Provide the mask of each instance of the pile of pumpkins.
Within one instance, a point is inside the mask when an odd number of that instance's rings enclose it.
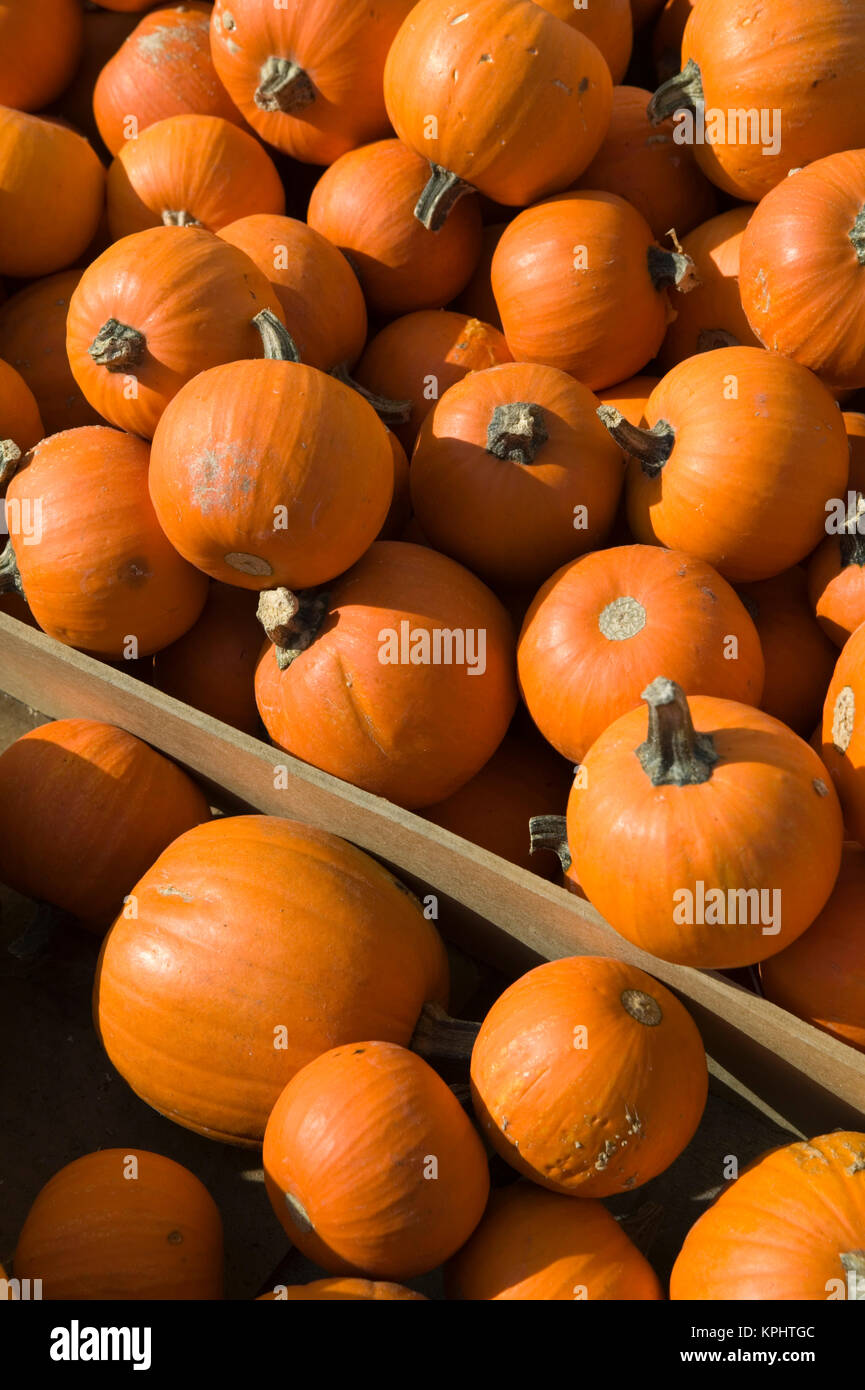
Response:
[[[9,539],[0,559],[0,610],[326,772],[465,836],[585,897],[623,938],[663,960],[706,969],[757,967],[765,996],[865,1053],[865,413],[865,7],[832,0],[807,8],[742,0],[419,0],[222,0],[159,5],[152,0],[0,0],[0,487]],[[419,1298],[402,1282],[444,1265],[452,1299],[664,1298],[652,1267],[602,1203],[668,1169],[698,1128],[708,1087],[704,1046],[686,1009],[648,974],[614,959],[572,957],[535,968],[508,988],[479,1026],[448,1018],[448,956],[421,903],[373,859],[335,836],[277,817],[212,817],[205,794],[180,768],[121,729],[78,718],[39,727],[0,756],[0,880],[103,935],[93,1013],[107,1055],[134,1091],[170,1120],[218,1141],[263,1147],[267,1194],[290,1239],[330,1277],[270,1298]],[[79,1157],[42,1189],[20,1234],[14,1276],[42,1278],[47,1297],[220,1298],[222,1223],[194,1175],[157,1153],[111,1150]],[[725,1191],[690,1231],[671,1278],[673,1299],[826,1299],[865,1280],[865,1135],[842,1131],[765,1154]],[[749,112],[757,122],[720,141],[687,137],[705,115]],[[434,1067],[441,1057],[466,1060],[472,1099],[464,1104]],[[490,1152],[520,1175],[490,1196]]]

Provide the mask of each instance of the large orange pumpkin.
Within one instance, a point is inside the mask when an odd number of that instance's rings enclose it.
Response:
[[[742,239],[753,211],[752,206],[741,206],[720,214],[701,224],[683,238],[682,249],[694,262],[699,283],[692,292],[678,302],[676,316],[669,325],[658,355],[659,363],[665,371],[696,353],[726,346],[758,346],[758,341],[751,329],[742,307],[739,286],[739,267]]]
[[[187,704],[248,734],[258,737],[260,726],[254,694],[254,675],[262,643],[262,631],[256,616],[255,595],[242,589],[212,581],[203,611],[194,626],[176,641],[156,654],[153,664],[153,682],[156,688]]]
[[[776,719],[741,703],[704,696],[686,698],[678,684],[658,677],[642,693],[649,710],[635,709],[610,725],[587,752],[568,804],[567,835],[577,877],[592,904],[623,937],[662,959],[703,968],[730,968],[756,963],[784,948],[802,934],[826,904],[839,869],[844,831],[838,798],[815,751]]]
[[[102,422],[101,417],[85,399],[72,375],[66,351],[66,322],[70,298],[81,277],[81,270],[68,270],[33,282],[11,296],[6,303],[0,304],[0,356],[20,373],[36,399],[46,434]]]
[[[208,231],[190,227],[157,227],[116,242],[86,269],[70,301],[67,331],[67,350],[72,372],[88,402],[110,422],[151,439],[164,408],[182,386],[194,376],[218,364],[263,356],[260,337],[253,320],[263,308],[282,318],[279,300],[269,282],[244,253]]]
[[[82,10],[78,0],[0,0],[0,104],[24,111],[37,111],[51,103],[62,93],[73,76],[82,50],[83,36]]]
[[[843,496],[849,470],[849,449],[840,410],[829,392],[808,370],[780,355],[749,347],[727,347],[689,357],[671,370],[652,394],[645,409],[649,429],[635,429],[608,410],[601,416],[632,460],[627,479],[628,520],[637,540],[684,550],[709,562],[733,583],[770,578],[797,563],[815,547],[825,534],[826,499]]]
[[[865,623],[854,632],[841,650],[827,691],[823,709],[820,753],[839,795],[847,829],[851,838],[865,845],[865,717],[865,685],[862,678],[865,667]]]
[[[266,1188],[277,1216],[293,1243],[308,1257],[332,1274],[366,1274],[375,1279],[406,1279],[434,1269],[463,1245],[481,1219],[489,1192],[488,1164],[482,1143],[454,1093],[424,1060],[392,1042],[360,1040],[325,1052],[296,1073],[275,1104],[265,1130],[263,1156]]]
[[[725,1190],[689,1231],[671,1274],[670,1298],[679,1301],[817,1301],[861,1298],[865,1271],[865,1133],[838,1131],[803,1142],[796,1142],[774,1150],[759,1159]]]
[[[664,1296],[656,1274],[616,1220],[599,1201],[577,1201],[526,1182],[518,1182],[493,1192],[483,1219],[468,1242],[449,1262],[445,1275],[448,1298],[455,1300],[565,1301],[584,1300],[661,1300]]]
[[[474,1045],[471,1062],[472,1098],[483,1135],[511,1166],[540,1186],[575,1197],[606,1197],[641,1185],[666,1170],[692,1138],[704,1109],[708,1083],[707,1063],[699,1032],[687,1011],[668,990],[633,965],[602,957],[569,957],[537,966],[508,987],[488,1012]]]
[[[756,626],[764,657],[765,675],[760,708],[787,725],[802,737],[808,738],[819,719],[838,653],[817,622],[809,598],[805,571],[798,566],[773,578],[740,586],[737,590]]]
[[[603,5],[591,4],[575,5],[573,0],[538,0],[544,8],[571,26],[597,46],[607,63],[613,82],[617,84],[623,81],[631,56],[633,29],[630,0],[604,0]]]
[[[175,839],[133,889],[138,917],[119,916],[105,939],[95,982],[94,1015],[103,1045],[120,1074],[146,1102],[174,1121],[209,1137],[243,1145],[260,1144],[268,1116],[285,1085],[298,1069],[331,1047],[371,1035],[408,1045],[425,1002],[447,1003],[448,971],[444,945],[414,897],[374,860],[335,836],[281,818],[252,815],[215,820]]]
[[[0,880],[26,896],[51,903],[98,929],[106,927],[139,877],[175,837],[210,818],[209,803],[197,785],[175,764],[124,730],[85,718],[48,722],[20,737],[0,755]]]
[[[639,703],[641,691],[658,669],[668,670],[689,694],[707,694],[758,705],[763,685],[764,665],[757,631],[744,606],[724,579],[710,566],[683,553],[636,545],[598,551],[563,567],[544,584],[529,609],[518,641],[518,675],[524,700],[543,736],[568,760],[579,763],[606,727]]]
[[[267,647],[260,660],[255,682],[259,711],[273,742],[298,758],[408,809],[432,805],[453,793],[480,770],[503,739],[516,704],[513,628],[505,609],[481,581],[453,561],[431,549],[402,542],[376,542],[354,568],[329,587],[329,595],[306,603],[281,590],[274,591],[275,610],[265,623],[280,645]]]
[[[222,1299],[223,1293],[223,1237],[221,1216],[207,1189],[187,1168],[159,1154],[133,1148],[109,1148],[85,1155],[61,1169],[38,1193],[21,1232],[14,1258],[16,1278],[40,1278],[45,1300],[102,1300],[121,1301]]]
[[[504,231],[492,260],[492,286],[509,349],[517,360],[540,362],[568,371],[594,390],[613,385],[639,372],[658,350],[672,311],[665,286],[689,289],[693,268],[689,259],[655,244],[650,227],[641,214],[624,199],[612,193],[583,191],[561,194],[519,214]]]
[[[45,433],[36,400],[27,384],[17,371],[4,360],[0,359],[0,493],[17,467],[22,455],[39,441]]]
[[[272,1292],[260,1295],[258,1301],[428,1301],[424,1295],[398,1284],[347,1277],[333,1277],[313,1281],[303,1285],[280,1285]]]

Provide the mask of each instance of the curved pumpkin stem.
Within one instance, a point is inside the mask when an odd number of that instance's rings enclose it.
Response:
[[[544,422],[544,413],[541,407],[533,403],[517,402],[496,406],[487,430],[487,451],[500,459],[526,465],[533,464],[538,452],[547,441],[549,436]]]
[[[739,340],[732,334],[722,329],[701,329],[698,334],[696,345],[698,353],[729,347],[741,347]]]
[[[295,594],[283,586],[275,589],[261,591],[256,616],[276,649],[277,664],[280,670],[285,670],[301,653],[309,648],[318,635],[327,614],[329,605],[329,595],[311,590]]]
[[[711,778],[713,765],[719,760],[711,736],[695,732],[685,692],[678,684],[666,678],[658,677],[640,694],[649,706],[648,738],[635,751],[638,760],[654,786],[665,785],[687,786],[704,783]]]
[[[601,405],[596,412],[601,421],[622,450],[640,462],[643,470],[650,477],[656,477],[671,455],[675,442],[675,432],[668,422],[660,420],[650,429],[643,429],[632,424],[614,407]]]
[[[408,423],[412,410],[412,402],[407,400],[395,400],[380,396],[359,384],[351,375],[346,364],[340,364],[331,369],[330,373],[334,378],[355,391],[368,402],[382,421],[387,426]]]
[[[0,488],[5,487],[15,474],[22,456],[20,449],[11,438],[6,440],[0,440]]]
[[[647,107],[647,114],[652,125],[658,125],[681,109],[695,110],[700,103],[705,102],[700,68],[693,59],[689,59],[684,69],[666,81],[656,90]]]
[[[694,261],[685,253],[679,250],[672,250],[653,244],[648,247],[647,260],[649,275],[656,290],[661,290],[666,285],[671,285],[682,293],[687,293],[699,286],[700,282]]]
[[[414,208],[414,215],[426,229],[436,233],[444,224],[452,208],[461,197],[476,191],[472,185],[460,179],[457,175],[430,160],[431,174]]]
[[[26,601],[25,595],[11,539],[9,539],[0,557],[0,595],[15,594]]]
[[[865,534],[860,533],[860,522],[865,512],[865,496],[861,493],[857,493],[855,506],[848,515],[840,540],[840,561],[842,569],[852,565],[865,566]]]
[[[532,816],[529,821],[530,854],[549,849],[557,855],[562,869],[566,873],[571,868],[572,860],[567,840],[566,829],[566,817],[562,815]]]
[[[262,66],[259,75],[259,85],[254,94],[254,102],[259,109],[270,112],[279,111],[286,114],[295,114],[315,101],[316,93],[308,74],[295,61],[271,55]]]
[[[140,364],[146,345],[146,340],[143,334],[136,329],[120,322],[114,318],[109,318],[103,325],[88,349],[89,354],[96,365],[104,366],[110,373],[123,372]]]
[[[262,342],[264,359],[276,360],[300,363],[300,352],[287,329],[271,310],[263,309],[251,320],[259,332]]]
[[[174,210],[164,209],[162,213],[162,223],[166,226],[186,226],[201,227],[203,224],[189,213],[182,210]]]
[[[426,1060],[469,1060],[481,1025],[473,1021],[452,1018],[440,1004],[429,1002],[424,1005],[409,1044],[410,1049]]]

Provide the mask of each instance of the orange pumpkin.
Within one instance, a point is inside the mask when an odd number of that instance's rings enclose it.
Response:
[[[539,0],[543,8],[567,23],[595,44],[607,62],[613,82],[617,84],[622,82],[630,60],[633,34],[630,0],[606,0],[602,6],[587,3],[582,7],[574,4],[572,0]]]
[[[818,1301],[861,1297],[865,1266],[865,1133],[840,1131],[778,1148],[761,1157],[725,1190],[689,1231],[671,1274],[670,1298],[677,1301]]]
[[[52,106],[52,112],[81,133],[102,156],[103,144],[94,115],[93,106],[94,88],[102,69],[114,55],[138,23],[137,16],[130,14],[112,13],[100,8],[85,8],[83,16],[83,48],[81,57],[72,79]]]
[[[540,590],[527,613],[518,642],[518,674],[523,698],[542,735],[565,757],[578,764],[608,725],[637,705],[644,687],[658,669],[669,670],[689,694],[714,695],[751,704],[759,704],[765,666],[755,625],[731,587],[708,565],[681,552],[634,544],[596,552],[562,567]]]
[[[580,1300],[662,1300],[663,1294],[657,1275],[615,1219],[598,1200],[575,1201],[524,1181],[493,1191],[483,1219],[468,1242],[449,1262],[445,1275],[448,1297],[453,1300],[567,1301]]]
[[[593,389],[607,388],[639,372],[658,350],[672,312],[665,286],[689,288],[693,267],[688,259],[654,244],[651,228],[640,213],[622,198],[611,193],[582,191],[561,194],[519,214],[503,233],[492,260],[492,286],[509,349],[517,360],[541,362],[568,372]]]
[[[483,1135],[513,1168],[542,1187],[574,1197],[605,1197],[642,1185],[666,1169],[690,1141],[702,1115],[708,1087],[707,1063],[699,1032],[687,1011],[667,989],[631,964],[602,957],[569,957],[537,966],[508,987],[487,1013],[474,1046],[471,1062],[472,1098]]]
[[[850,470],[848,482],[848,488],[854,491],[865,493],[865,414],[857,412],[842,412],[850,450]],[[2,323],[2,309],[0,309],[0,323]]]
[[[658,677],[642,693],[649,710],[635,709],[613,722],[588,750],[568,804],[567,835],[577,877],[592,904],[624,938],[660,958],[701,968],[727,969],[756,963],[784,948],[802,934],[828,901],[840,865],[843,830],[839,800],[815,751],[778,721],[746,704],[704,696],[687,697],[675,682]]]
[[[865,703],[865,690],[861,674],[865,669],[865,623],[855,630],[840,652],[826,695],[823,709],[820,753],[839,795],[849,836],[861,844],[865,844]]]
[[[453,308],[501,330],[501,322],[491,283],[491,265],[496,248],[507,223],[499,222],[483,226],[481,250],[475,269],[462,292],[455,301]],[[471,200],[466,203],[458,203],[455,207],[472,206]]]
[[[264,616],[270,634],[281,644],[264,650],[255,676],[259,713],[273,741],[288,752],[321,769],[409,809],[432,805],[448,797],[480,770],[503,739],[517,702],[513,670],[513,630],[507,612],[485,585],[457,563],[431,549],[402,542],[376,542],[348,573],[333,584],[324,600],[286,604],[284,618],[277,607],[274,622]]]
[[[613,407],[621,412],[629,422],[635,425],[643,425],[645,418],[645,408],[649,398],[661,379],[657,376],[640,374],[598,393],[598,398],[601,404]]]
[[[773,578],[737,587],[737,591],[755,624],[764,656],[765,676],[760,708],[781,721],[802,737],[809,737],[819,719],[837,653],[816,620],[809,599],[805,571],[798,566]]]
[[[388,428],[387,436],[391,451],[393,464],[393,495],[389,511],[377,537],[380,540],[395,540],[400,538],[411,516],[410,475],[409,465],[404,448],[395,434]]]
[[[73,374],[87,401],[111,423],[150,439],[166,405],[190,378],[218,364],[262,356],[261,338],[252,319],[264,308],[281,318],[280,302],[268,281],[246,255],[211,233],[199,228],[158,227],[121,239],[96,259],[84,273],[71,298],[67,324],[67,351]]]
[[[850,453],[839,408],[825,387],[806,369],[780,355],[747,346],[704,352],[681,362],[663,378],[646,405],[647,429],[636,429],[607,410],[602,417],[632,459],[626,483],[629,525],[637,540],[681,549],[710,563],[730,581],[745,582],[772,577],[802,560],[824,536],[826,498],[842,496],[847,480]]]
[[[682,43],[685,27],[697,0],[666,0],[653,28],[651,42],[651,53],[658,81],[662,84],[679,72],[682,65]]]
[[[494,586],[536,587],[563,563],[603,543],[611,525],[623,484],[622,455],[597,418],[597,397],[573,378],[554,368],[532,364],[510,363],[473,372],[449,388],[427,414],[412,456],[410,479],[413,511],[434,547],[465,564]]]
[[[48,105],[62,93],[73,76],[82,50],[83,38],[82,10],[78,0],[0,0],[0,104],[23,111],[36,111]]]
[[[259,736],[260,726],[254,694],[254,675],[262,643],[262,632],[256,616],[256,602],[253,595],[241,589],[212,581],[204,608],[194,627],[176,641],[156,654],[153,664],[153,682],[156,688],[201,711],[252,736]]]
[[[24,453],[40,441],[45,433],[37,403],[28,385],[15,369],[0,358],[0,492],[2,492]]]
[[[45,1300],[217,1300],[223,1297],[223,1236],[221,1216],[207,1189],[187,1168],[160,1154],[132,1148],[109,1148],[85,1155],[58,1171],[37,1195],[20,1234],[14,1260],[16,1278],[40,1278]]]
[[[631,7],[634,29],[641,30],[657,16],[663,7],[664,0],[631,0]]]
[[[828,534],[811,557],[808,568],[808,588],[810,601],[822,628],[837,647],[842,647],[856,628],[865,620],[865,562],[865,495],[855,492],[855,507],[851,505],[839,531]]]
[[[94,929],[104,929],[142,873],[177,835],[211,818],[207,799],[195,783],[172,762],[124,730],[84,718],[48,722],[20,737],[0,755],[0,880],[26,896],[50,903],[78,917]]]
[[[434,925],[425,918],[419,901],[372,859],[336,836],[281,818],[249,815],[215,820],[176,839],[136,884],[137,919],[118,918],[105,939],[95,981],[94,1014],[101,1041],[115,1067],[143,1100],[176,1122],[206,1136],[241,1145],[260,1145],[269,1113],[292,1075],[327,1048],[374,1034],[407,1045],[425,1002],[447,1003],[448,959]]]
[[[146,656],[180,637],[197,620],[206,598],[207,580],[180,557],[163,534],[147,493],[149,447],[137,437],[94,425],[47,437],[28,454],[7,491],[7,518],[11,538],[5,559],[10,570],[17,563],[20,584],[39,626],[56,640],[101,657]]]
[[[742,240],[753,211],[750,205],[729,210],[695,228],[683,238],[682,249],[694,262],[699,283],[677,306],[677,315],[669,325],[657,358],[664,371],[696,353],[726,346],[759,346],[742,309],[739,287],[739,263]]]
[[[415,310],[443,307],[463,289],[479,258],[481,247],[481,215],[475,199],[462,199],[439,232],[429,232],[412,213],[428,179],[429,163],[393,138],[347,152],[325,171],[311,193],[307,222],[343,252],[356,272],[370,310],[391,317]]]
[[[0,356],[18,371],[29,387],[37,403],[46,435],[102,422],[100,415],[85,400],[72,375],[66,351],[66,322],[70,298],[81,277],[81,270],[69,270],[36,281],[19,290],[0,306]]]
[[[331,1274],[366,1274],[379,1279],[404,1279],[431,1271],[463,1245],[481,1219],[490,1189],[487,1161],[481,1141],[454,1093],[427,1063],[405,1048],[384,1041],[361,1041],[330,1049],[295,1074],[275,1104],[265,1130],[263,1156],[266,1188],[277,1216],[295,1246]]]
[[[260,1295],[258,1301],[428,1301],[424,1295],[398,1284],[346,1277],[334,1277],[312,1281],[304,1285],[279,1286],[272,1292]]]

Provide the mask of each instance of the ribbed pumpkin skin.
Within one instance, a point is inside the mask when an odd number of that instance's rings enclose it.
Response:
[[[330,581],[354,564],[374,541],[388,513],[393,494],[394,466],[385,427],[359,393],[315,368],[291,361],[228,362],[190,380],[166,408],[154,435],[149,478],[150,494],[163,530],[181,555],[213,578],[257,591],[284,585],[297,591]]]
[[[213,581],[209,587],[207,600],[198,620],[186,634],[155,655],[153,677],[156,688],[209,715],[253,736],[259,736],[260,726],[254,694],[254,675],[263,640],[263,632],[256,616],[256,598],[253,593]]]
[[[418,154],[453,173],[499,203],[521,207],[565,187],[580,175],[599,147],[609,122],[613,90],[609,69],[597,46],[529,0],[481,0],[467,11],[458,0],[422,0],[405,20],[389,52],[383,78],[387,113],[399,139]],[[430,114],[438,119],[434,130],[429,123]]]
[[[732,209],[701,223],[682,238],[683,250],[694,262],[700,283],[686,295],[677,297],[677,315],[668,326],[658,359],[664,371],[711,345],[722,346],[719,334],[729,334],[742,346],[760,346],[743,311],[739,287],[739,264],[743,236],[754,209],[749,205]]]
[[[211,817],[207,799],[197,785],[175,764],[124,730],[89,719],[54,720],[20,737],[0,755],[0,879],[21,894],[64,908],[96,929],[104,929],[142,873],[174,838]]]
[[[376,1282],[363,1279],[335,1277],[313,1281],[304,1285],[282,1286],[279,1291],[260,1295],[257,1301],[427,1301],[425,1296],[401,1285],[385,1282]]]
[[[656,476],[650,476],[636,460],[631,462],[626,483],[629,525],[638,541],[683,549],[711,564],[732,583],[772,577],[802,560],[825,536],[826,498],[844,496],[849,466],[849,450],[840,410],[824,386],[810,372],[779,354],[741,346],[705,352],[685,360],[664,377],[647,404],[646,417],[649,427],[664,419],[676,434],[672,452]]]
[[[654,785],[634,753],[647,737],[646,708],[635,709],[613,722],[590,748],[583,761],[585,785],[573,787],[569,801],[567,835],[577,876],[590,901],[625,939],[661,958],[700,968],[721,969],[756,963],[788,945],[810,925],[829,898],[840,864],[843,833],[839,804],[815,750],[775,719],[742,703],[699,695],[688,698],[694,729],[711,736],[718,756],[709,780],[697,785]],[[675,922],[674,914],[688,902],[674,895],[688,889],[696,916],[701,883],[709,890],[763,890],[780,892],[780,930],[766,933],[750,908],[743,923]],[[768,833],[768,827],[785,825],[783,838]]]
[[[513,666],[513,630],[505,609],[480,580],[434,550],[402,542],[377,542],[354,567],[331,586],[329,613],[316,640],[280,673],[273,646],[263,652],[256,675],[256,694],[260,714],[273,741],[298,758],[409,809],[432,805],[450,795],[477,773],[502,741],[517,702]],[[438,632],[485,632],[485,670],[466,664],[381,662],[378,653],[388,651],[386,632],[400,634],[403,621],[414,631]],[[479,654],[466,646],[466,657]]]
[[[642,690],[661,669],[691,694],[710,694],[758,705],[763,686],[764,666],[758,635],[750,616],[727,582],[708,565],[681,552],[634,545],[595,552],[560,568],[542,587],[529,608],[518,642],[518,674],[522,695],[541,733],[565,758],[578,763],[609,724],[639,704]],[[737,640],[736,658],[728,659],[731,636]]]
[[[839,796],[849,837],[865,844],[865,684],[861,678],[865,667],[865,623],[854,632],[840,652],[826,695],[823,707],[821,757],[830,774]]]
[[[83,273],[75,268],[38,280],[18,291],[0,306],[0,355],[21,374],[36,399],[46,434],[103,422],[101,417],[84,398],[72,375],[66,351],[66,322],[69,300]]]
[[[798,566],[775,577],[736,588],[755,624],[764,656],[765,676],[759,707],[788,726],[806,740],[818,722],[838,653],[816,620],[809,601],[805,571]]]
[[[493,1192],[482,1221],[469,1241],[448,1264],[445,1277],[448,1296],[451,1300],[572,1301],[576,1299],[638,1301],[663,1300],[661,1285],[651,1266],[600,1202],[589,1200],[576,1201],[522,1181]]]
[[[74,74],[82,48],[83,34],[82,10],[77,0],[0,0],[0,104],[24,111],[36,111],[46,106],[62,93]]]
[[[102,165],[87,141],[68,128],[0,105],[0,184],[3,190],[4,215],[0,221],[0,275],[27,278],[43,276],[70,266],[86,249],[96,233],[105,197],[105,177]]]
[[[40,1191],[25,1221],[14,1256],[17,1278],[41,1278],[45,1300],[217,1300],[223,1298],[223,1234],[220,1213],[204,1185],[185,1167],[162,1155],[132,1148],[111,1148],[88,1154],[61,1169]],[[137,1161],[137,1176],[125,1176],[134,1171],[130,1159]]]
[[[161,530],[147,493],[149,448],[143,440],[105,427],[91,426],[48,437],[26,456],[25,464],[10,482],[6,499],[19,505],[10,515],[10,532],[25,593],[39,627],[61,642],[99,656],[122,658],[128,655],[129,637],[137,639],[139,657],[151,654],[186,632],[198,618],[206,597],[206,579],[179,556]],[[37,544],[27,539],[38,516],[42,535]]]
[[[536,967],[512,984],[490,1008],[476,1041],[470,1065],[474,1109],[484,1136],[512,1167],[544,1188],[574,1197],[605,1197],[639,1186],[666,1169],[692,1138],[704,1109],[708,1082],[704,1048],[692,1018],[670,992],[635,966],[602,957],[568,957]],[[632,1015],[624,1003],[636,990],[661,1016],[650,1026]]]
[[[447,1002],[448,972],[443,943],[416,900],[369,857],[336,837],[279,817],[245,816],[216,820],[175,840],[137,884],[138,919],[118,918],[105,940],[95,982],[94,1017],[104,1048],[123,1077],[146,1102],[179,1124],[215,1139],[246,1146],[260,1145],[269,1112],[292,1074],[326,1049],[369,1033],[407,1044],[425,1001]],[[285,1047],[275,1032],[286,1028]]]
[[[41,440],[45,433],[37,403],[28,385],[14,367],[0,358],[0,445],[5,441],[12,441],[23,454]]]
[[[613,82],[617,84],[623,81],[631,54],[633,30],[630,0],[606,0],[602,6],[586,4],[585,8],[577,8],[571,0],[542,0],[542,7],[568,24],[597,46],[607,63]]]
[[[88,402],[111,423],[150,439],[166,405],[191,377],[221,363],[263,357],[261,338],[252,320],[259,311],[269,309],[282,321],[281,303],[267,280],[247,256],[208,231],[188,227],[158,227],[121,239],[95,260],[84,273],[70,301],[67,330],[67,351],[74,376]],[[87,350],[108,320],[113,318],[143,334],[145,341],[141,362],[126,371],[112,371],[94,361]],[[130,377],[137,383],[137,395],[129,392]]]
[[[291,1239],[305,1255],[333,1274],[365,1274],[378,1279],[406,1279],[432,1270],[464,1244],[480,1220],[489,1194],[488,1165],[483,1145],[453,1092],[428,1064],[413,1053],[388,1041],[361,1041],[326,1052],[297,1073],[279,1097],[268,1120],[263,1151],[266,1188],[278,1218]],[[300,1205],[308,1220],[297,1221],[287,1197]]]
[[[815,1301],[846,1297],[848,1270],[856,1269],[860,1290],[865,1246],[865,1134],[844,1130],[774,1150],[743,1172],[691,1228],[673,1269],[669,1288],[672,1300]],[[845,1268],[841,1255],[852,1255]]]

